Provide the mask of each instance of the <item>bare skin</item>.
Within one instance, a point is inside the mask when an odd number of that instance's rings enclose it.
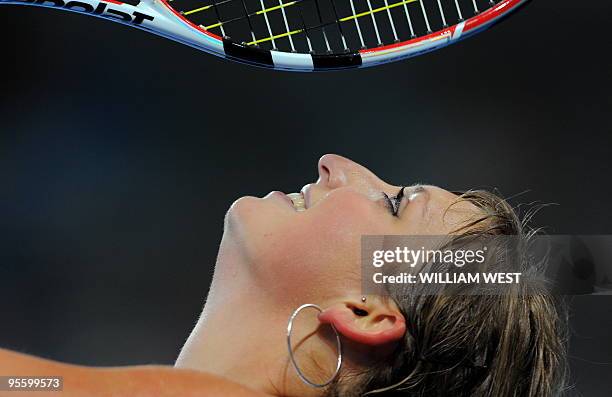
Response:
[[[104,368],[95,368],[66,364],[0,349],[0,374],[4,375],[33,376],[62,376],[64,382],[62,391],[44,393],[45,396],[78,397],[88,396],[93,397],[147,397],[151,396],[168,397],[172,396],[191,397],[216,397],[220,396],[245,397],[259,397],[263,395],[231,381],[223,378],[199,371],[180,369],[167,366],[143,366]],[[16,397],[28,395],[32,393],[12,391],[5,395]],[[0,396],[4,395],[1,391]]]
[[[146,366],[100,369],[67,365],[0,350],[0,374],[40,375],[59,374],[65,377],[64,397],[88,395],[121,396],[267,396],[300,397],[321,396],[322,390],[304,385],[289,363],[285,335],[288,316],[303,303],[314,303],[323,308],[323,313],[304,312],[294,324],[295,355],[303,371],[314,381],[324,382],[333,371],[336,355],[334,340],[328,324],[333,324],[342,335],[344,358],[343,371],[367,367],[375,359],[385,358],[405,332],[404,318],[394,303],[371,296],[362,302],[359,260],[361,235],[413,234],[418,235],[447,234],[477,215],[478,211],[472,204],[462,203],[454,205],[457,195],[435,186],[409,186],[402,191],[404,197],[393,214],[384,195],[395,197],[402,187],[384,182],[366,168],[346,158],[335,155],[325,155],[318,162],[319,179],[301,189],[306,201],[306,211],[297,211],[284,194],[274,192],[263,198],[243,197],[235,202],[226,215],[224,232],[207,301],[199,320],[182,350],[174,368],[159,366]]]
[[[318,316],[312,311],[302,313],[293,338],[303,344],[294,351],[302,369],[312,380],[322,383],[332,374],[336,357],[333,336],[324,324],[331,323],[342,333],[345,356],[344,370],[358,369],[370,364],[372,359],[384,356],[405,331],[404,319],[394,303],[369,296],[366,303],[361,302],[360,258],[360,239],[361,235],[405,234],[422,235],[447,234],[477,215],[479,211],[471,204],[463,202],[456,205],[457,195],[435,186],[411,186],[406,188],[396,217],[390,213],[384,194],[396,196],[402,186],[386,183],[365,167],[341,156],[325,155],[318,162],[319,177],[316,183],[308,184],[302,189],[306,203],[306,210],[298,213],[282,194],[272,193],[263,198],[243,197],[234,203],[226,216],[225,229],[209,294],[201,317],[177,360],[177,367],[197,369],[227,377],[270,396],[319,396],[322,392],[302,383],[289,363],[285,337],[287,319],[296,308],[305,303],[313,303],[322,307],[325,312]],[[367,311],[367,316],[356,316],[351,307]]]

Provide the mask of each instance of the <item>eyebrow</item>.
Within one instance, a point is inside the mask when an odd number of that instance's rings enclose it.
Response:
[[[418,183],[413,185],[411,186],[408,187],[411,188],[413,193],[427,192],[426,188],[421,184]]]

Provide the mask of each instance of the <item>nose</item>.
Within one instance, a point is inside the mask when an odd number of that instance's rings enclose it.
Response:
[[[357,165],[350,160],[335,154],[325,154],[319,159],[318,164],[319,182],[331,189],[333,189],[347,185],[349,183],[348,176],[352,167]]]
[[[326,154],[321,157],[318,162],[318,169],[319,177],[317,184],[325,187],[329,189],[333,189],[350,185],[358,190],[369,192],[373,189],[377,191],[391,191],[398,187],[387,183],[379,178],[371,171],[365,167],[347,158],[334,154]]]

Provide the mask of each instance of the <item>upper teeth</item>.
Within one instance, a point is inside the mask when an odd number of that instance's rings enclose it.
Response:
[[[291,200],[296,211],[301,212],[301,211],[305,211],[305,201],[303,195],[300,193],[289,193],[291,194],[287,194],[287,195]]]

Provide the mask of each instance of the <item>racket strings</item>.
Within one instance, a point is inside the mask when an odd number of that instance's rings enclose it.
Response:
[[[493,6],[501,0],[294,0],[222,0],[203,5],[201,0],[172,0],[172,7],[192,22],[206,29],[243,44],[268,49],[291,52],[308,52],[321,54],[342,53],[404,41],[452,26]]]
[[[253,24],[252,24],[250,15],[246,6],[245,0],[241,0],[242,9],[243,9],[247,20],[249,29],[251,34],[252,41],[256,41],[256,39],[253,28]]]
[[[340,22],[340,18],[336,7],[334,1],[331,1],[331,3],[334,15],[341,38],[344,52],[349,52],[350,50],[347,45],[347,44],[342,27],[341,23]]]
[[[285,7],[282,1],[283,0],[279,0],[279,1],[281,8],[283,18],[286,31],[288,32],[290,31],[288,22],[286,14],[284,8]],[[290,44],[292,53],[296,51],[295,48],[292,35],[289,35],[288,37]]]

